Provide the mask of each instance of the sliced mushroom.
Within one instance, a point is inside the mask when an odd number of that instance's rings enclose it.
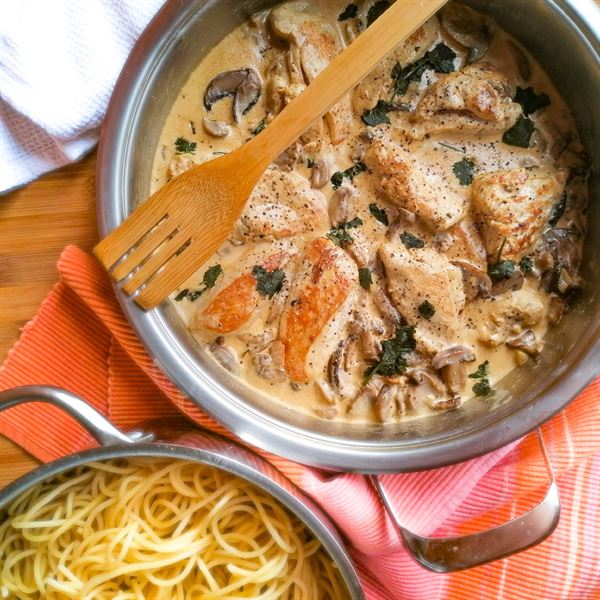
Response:
[[[359,230],[355,230],[352,234],[352,242],[346,245],[346,249],[356,263],[359,268],[365,267],[371,262],[370,248],[369,244],[363,233]]]
[[[292,171],[297,164],[303,159],[303,147],[299,142],[295,142],[281,153],[274,163],[279,169],[288,172]]]
[[[372,415],[375,401],[383,385],[383,381],[378,377],[370,380],[361,390],[355,398],[348,410],[348,414],[352,416],[357,416],[367,418]]]
[[[496,26],[493,19],[462,4],[451,2],[440,11],[440,20],[443,28],[454,40],[469,49],[468,63],[474,63],[484,57],[488,50],[496,30]]]
[[[449,398],[439,399],[434,400],[429,404],[433,410],[440,411],[456,410],[462,403],[462,399],[459,395],[455,395]]]
[[[577,271],[581,260],[581,249],[576,242],[581,234],[577,228],[572,226],[568,228],[558,228],[546,230],[542,235],[543,243],[552,256],[553,262],[552,270],[546,271],[542,278],[542,287],[549,292],[557,292],[563,295],[580,286],[581,281]]]
[[[210,111],[216,102],[226,97],[234,96],[233,109],[234,121],[239,122],[241,116],[245,114],[255,105],[259,98],[262,90],[262,82],[259,75],[254,69],[249,68],[223,72],[214,77],[208,85],[204,97],[204,105],[207,111]]]
[[[321,189],[329,182],[331,175],[331,169],[329,161],[323,158],[320,158],[315,161],[312,167],[311,174],[311,188]]]
[[[336,190],[331,199],[329,205],[329,215],[332,226],[336,227],[348,221],[349,217],[349,203],[348,199],[352,196],[352,190],[347,187],[341,187]]]
[[[499,296],[509,291],[517,291],[522,289],[525,280],[525,276],[520,271],[508,278],[499,281],[494,283],[492,287],[491,295],[494,297]]]
[[[328,382],[322,379],[315,380],[315,385],[320,393],[322,399],[331,404],[336,404],[337,397],[335,392],[329,384]]]
[[[215,339],[215,342],[209,345],[209,349],[219,364],[225,368],[228,371],[234,374],[238,374],[240,365],[239,359],[235,351],[230,346],[225,343],[225,337],[220,336]]]
[[[330,358],[327,368],[327,373],[328,381],[332,389],[338,393],[341,398],[346,399],[354,397],[356,393],[356,385],[352,377],[346,368],[346,360],[350,346],[355,343],[356,338],[351,336],[340,342]]]
[[[253,361],[256,371],[260,377],[277,383],[281,383],[287,380],[287,375],[283,366],[277,364],[270,352],[260,352],[253,355]]]
[[[439,370],[449,365],[452,365],[463,362],[470,362],[475,361],[476,357],[472,349],[461,345],[457,345],[438,352],[434,357],[432,361],[432,365],[435,370]]]
[[[511,348],[523,351],[529,355],[534,357],[539,355],[543,347],[543,342],[537,340],[535,333],[531,329],[527,329],[522,334],[507,341],[506,345]]]
[[[562,299],[559,296],[553,295],[550,298],[548,313],[548,322],[550,326],[556,325],[561,319],[567,308],[567,303]]]
[[[422,368],[417,368],[419,369],[407,370],[407,375],[420,387],[427,388],[438,394],[443,394],[445,391],[445,387],[440,378],[430,371]]]
[[[460,362],[452,364],[449,364],[441,369],[441,377],[448,391],[453,394],[458,394],[464,390],[467,380],[467,372],[465,364]]]
[[[382,423],[390,422],[395,418],[397,410],[397,404],[396,399],[398,392],[397,386],[392,384],[384,384],[381,388],[375,401],[375,414],[378,420]]]
[[[277,327],[278,325],[288,298],[290,289],[289,279],[285,278],[279,292],[273,298],[266,320],[266,324],[271,326],[275,325]]]
[[[247,113],[257,102],[260,97],[262,89],[262,81],[258,73],[253,69],[248,69],[248,75],[238,88],[234,97],[233,112],[236,123],[239,123],[241,117]]]
[[[207,117],[203,117],[203,124],[204,128],[211,136],[221,138],[226,137],[230,132],[230,128],[227,124],[222,121],[208,119]]]
[[[204,106],[207,111],[211,111],[214,104],[225,97],[234,96],[239,87],[248,76],[248,69],[240,69],[238,70],[226,71],[219,74],[210,81],[206,89],[204,97]]]
[[[394,305],[387,292],[379,281],[377,284],[371,286],[371,290],[374,302],[384,320],[387,321],[388,326],[395,328],[399,323],[400,325],[404,320]]]
[[[489,298],[492,292],[492,282],[488,274],[478,267],[467,261],[460,260],[456,260],[451,263],[460,268],[462,273],[464,290],[467,301],[471,301],[478,297],[484,298]]]
[[[250,351],[257,352],[265,350],[276,338],[276,332],[272,329],[268,329],[258,334],[242,333],[237,335],[238,339],[245,343]]]

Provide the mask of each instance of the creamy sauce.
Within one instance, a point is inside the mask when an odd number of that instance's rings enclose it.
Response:
[[[526,82],[521,76],[514,49],[515,41],[504,32],[498,30],[483,61],[506,74],[512,86],[533,87],[537,93],[544,92],[551,98],[551,105],[531,116],[546,142],[538,136],[530,148],[520,148],[502,143],[502,132],[477,133],[461,130],[448,131],[408,141],[405,131],[411,128],[411,112],[389,112],[390,124],[367,128],[358,113],[353,116],[350,133],[344,141],[334,146],[330,145],[326,126],[323,127],[324,144],[305,143],[302,160],[292,169],[302,177],[310,180],[311,172],[306,159],[325,157],[330,161],[331,173],[351,167],[365,146],[364,135],[367,129],[375,139],[383,139],[407,149],[437,189],[470,202],[471,186],[461,184],[453,172],[454,165],[466,157],[476,164],[478,174],[534,166],[558,167],[548,153],[560,132],[572,132],[576,139],[575,127],[569,111],[552,83],[536,62],[522,49],[531,67],[531,75]],[[264,86],[259,100],[237,125],[233,122],[231,99],[220,100],[208,114],[202,102],[205,89],[214,76],[224,71],[246,68],[254,68],[266,83],[270,76],[268,70],[274,59],[287,54],[288,42],[270,37],[270,46],[265,48],[260,36],[260,27],[246,23],[231,33],[205,57],[184,86],[165,124],[155,156],[152,183],[153,191],[165,184],[169,178],[192,164],[207,161],[244,143],[268,114],[267,97]],[[239,373],[248,385],[297,410],[330,418],[362,421],[374,419],[371,399],[366,410],[353,400],[326,399],[314,380],[326,379],[327,363],[338,343],[348,336],[349,315],[357,308],[380,322],[381,316],[370,294],[357,286],[327,325],[307,357],[308,384],[268,380],[257,373],[247,339],[269,330],[269,309],[274,300],[263,298],[252,316],[240,329],[223,336],[225,342],[239,358]],[[479,298],[467,302],[460,315],[461,332],[452,345],[463,345],[473,350],[477,359],[465,366],[470,374],[485,361],[489,362],[489,381],[492,386],[529,357],[505,344],[506,339],[531,328],[539,342],[547,332],[550,295],[541,288],[539,278],[527,277],[518,295],[532,294],[542,308],[541,317],[534,322],[510,321],[501,343],[496,342],[494,327],[501,330],[504,324],[497,324],[499,307],[514,291],[487,299]],[[217,293],[237,278],[251,248],[268,246],[274,242],[235,244],[227,242],[183,288],[197,289],[208,266],[219,264],[223,273],[215,286],[193,302],[186,298],[173,303],[184,322],[191,328],[202,346],[210,346],[220,334],[196,326],[195,317],[213,301]],[[387,228],[372,216],[368,206],[373,203],[393,214],[395,205],[382,195],[378,178],[370,174],[359,174],[352,181],[351,212],[348,219],[361,218],[360,230],[371,265],[380,245],[388,242]],[[338,31],[342,45],[350,42],[349,33],[352,23],[336,20],[347,2],[311,0],[306,11],[324,18]],[[402,226],[397,231],[407,231],[422,240],[426,247],[439,247],[440,234],[418,218],[415,223]],[[431,412],[431,397],[397,409],[389,420],[411,418]],[[293,236],[293,242],[299,254],[317,236],[326,234],[332,226],[329,221],[316,223],[314,230]],[[431,84],[442,77],[428,69],[418,85],[413,84],[408,93],[413,109]],[[459,69],[465,65],[466,51],[437,26],[434,45],[442,41],[456,52],[455,66]],[[203,117],[225,122],[231,127],[228,137],[217,138],[208,134],[203,126]],[[176,154],[175,141],[179,136],[198,145],[193,154]],[[586,202],[580,199],[577,211],[571,206],[560,223],[573,218],[585,227],[579,210]],[[321,189],[326,205],[331,206],[336,191],[329,183]],[[471,389],[475,380],[470,378],[461,396],[464,402],[474,395]],[[356,395],[360,396],[361,380],[356,374],[364,372],[364,364],[355,372],[351,386],[358,386]],[[293,279],[295,264],[293,259],[286,271],[286,280]],[[394,376],[389,382],[407,386],[405,376]],[[274,245],[285,247],[289,240],[282,239]],[[388,333],[379,335],[380,341],[391,337]]]

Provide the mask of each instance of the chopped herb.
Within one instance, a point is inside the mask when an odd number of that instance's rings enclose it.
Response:
[[[310,158],[310,156],[307,160],[307,166],[308,168],[312,168],[314,166],[315,162],[314,158]]]
[[[340,13],[338,17],[338,21],[343,21],[354,18],[358,15],[358,7],[355,3],[351,3]]]
[[[189,288],[185,288],[175,297],[175,301],[178,302],[182,301],[185,297],[186,298],[189,292]]]
[[[425,244],[422,240],[415,236],[407,232],[403,232],[400,236],[401,241],[407,249],[420,248],[424,248]]]
[[[479,365],[476,371],[468,376],[469,378],[478,379],[486,377],[489,375],[489,362],[487,359],[485,362]]]
[[[349,229],[356,228],[362,225],[364,223],[360,218],[356,217],[348,222],[339,225],[339,226],[332,228],[326,237],[338,246],[342,247],[353,242],[354,241],[351,235],[346,231]]]
[[[535,125],[533,121],[527,117],[521,115],[514,126],[505,132],[502,139],[505,144],[529,149],[531,137],[535,129]]]
[[[379,0],[369,8],[367,15],[367,27],[369,26],[387,10],[390,6],[390,2],[386,0]]]
[[[455,163],[453,166],[453,172],[462,186],[468,186],[473,182],[474,176],[475,167],[475,163],[468,159],[465,158],[460,161]]]
[[[356,228],[362,225],[363,225],[363,221],[358,217],[355,217],[355,218],[348,222],[343,225],[346,229],[352,228]]]
[[[359,161],[344,171],[339,171],[335,172],[331,178],[331,182],[334,189],[338,189],[341,185],[344,178],[348,178],[351,182],[355,176],[368,170],[367,165],[363,161]]]
[[[184,154],[189,153],[194,154],[197,148],[197,142],[191,142],[182,137],[178,137],[175,142],[176,154]]]
[[[416,342],[414,336],[415,330],[415,326],[404,326],[397,327],[395,337],[391,339],[382,342],[382,347],[377,364],[366,370],[365,375],[368,380],[377,374],[390,377],[404,372],[407,368],[406,355],[411,352],[416,348]]]
[[[203,283],[206,289],[211,289],[215,284],[218,278],[223,272],[222,268],[220,264],[217,264],[210,267],[206,271],[203,276]]]
[[[511,260],[507,260],[503,261],[500,261],[493,265],[490,265],[488,269],[488,274],[492,280],[496,282],[501,280],[510,278],[514,274],[515,270],[515,262]]]
[[[264,117],[253,130],[251,130],[252,135],[256,136],[257,135],[264,130],[267,126],[266,120]]]
[[[478,382],[473,385],[472,389],[477,397],[483,397],[491,395],[492,391],[493,391],[489,381],[486,377]]]
[[[514,101],[522,106],[524,115],[527,116],[550,105],[551,103],[550,97],[544,93],[537,94],[532,87],[525,88],[517,87],[517,91],[515,96]]]
[[[372,216],[387,227],[389,224],[389,219],[385,210],[386,209],[380,208],[377,204],[371,203],[368,208]]]
[[[473,385],[472,391],[479,397],[484,396],[488,396],[493,392],[488,378],[489,372],[489,361],[486,360],[485,362],[479,365],[477,371],[467,376],[470,378],[480,380]]]
[[[561,196],[557,204],[553,208],[550,216],[549,223],[551,227],[555,227],[558,223],[560,219],[563,215],[565,211],[567,202],[567,194],[565,191]]]
[[[376,126],[382,124],[390,124],[391,122],[387,113],[392,109],[391,103],[381,100],[379,100],[374,108],[365,111],[361,117],[364,123],[369,126]]]
[[[519,263],[519,267],[523,274],[529,274],[533,272],[534,264],[533,266],[533,261],[531,257],[525,256],[527,257],[523,257]]]
[[[220,151],[213,151],[212,154],[215,155],[226,155],[227,153],[228,152]]]
[[[271,298],[281,290],[285,277],[285,272],[281,269],[276,269],[272,271],[268,271],[261,266],[257,265],[252,268],[252,273],[256,280],[256,290],[262,295]]]
[[[199,298],[203,293],[214,286],[218,278],[223,272],[222,268],[219,263],[208,268],[204,274],[202,283],[203,287],[199,289],[195,290],[184,289],[175,297],[175,301],[179,302],[186,298],[191,302],[193,302]]]
[[[466,154],[466,150],[464,147],[462,148],[457,147],[444,142],[438,142],[439,145],[460,153],[465,154]]]
[[[359,268],[358,273],[359,271],[359,282],[362,288],[369,290],[372,284],[372,278],[370,269],[367,267]]]
[[[300,298],[298,298],[291,301],[291,306],[295,306],[303,304],[302,303],[302,299]]]
[[[428,301],[424,301],[423,303],[419,305],[418,310],[419,313],[424,319],[429,320],[435,315],[436,310],[434,306]]]
[[[396,63],[392,70],[391,76],[394,82],[394,85],[392,98],[398,95],[404,95],[412,81],[419,81],[426,70],[432,70],[439,73],[449,73],[455,71],[454,61],[456,57],[456,53],[449,47],[443,43],[439,43],[434,49],[429,51],[420,59],[406,67],[402,67],[400,63]]]

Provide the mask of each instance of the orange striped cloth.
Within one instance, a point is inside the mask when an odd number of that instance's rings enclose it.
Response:
[[[569,407],[542,428],[558,479],[563,506],[561,521],[554,534],[542,544],[517,556],[454,575],[436,575],[423,570],[408,557],[374,492],[362,476],[354,474],[326,474],[262,452],[265,456],[326,509],[348,539],[368,600],[505,599],[541,600],[600,599],[600,379],[595,380]],[[43,303],[36,317],[27,326],[0,371],[0,389],[29,384],[53,384],[82,396],[121,428],[133,428],[148,420],[183,413],[201,425],[225,435],[230,435],[179,393],[152,362],[124,318],[105,273],[92,257],[74,247],[65,249],[58,264],[61,279]],[[433,471],[384,476],[403,524],[415,532],[426,535],[464,534],[485,529],[521,513],[534,504],[542,495],[548,479],[534,434],[518,443],[471,461]],[[0,431],[42,460],[48,461],[88,446],[94,442],[69,418],[50,405],[32,404],[0,413]]]

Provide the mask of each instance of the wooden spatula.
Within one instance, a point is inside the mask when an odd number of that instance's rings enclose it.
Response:
[[[195,272],[218,248],[228,237],[255,185],[267,167],[314,122],[375,67],[382,59],[440,9],[448,0],[396,0],[392,6],[328,65],[300,96],[296,98],[257,136],[229,154],[197,166],[176,177],[142,204],[118,227],[96,246],[94,253],[116,281],[123,281],[122,288],[129,295],[139,292],[135,297],[137,304],[146,309],[155,307]]]

